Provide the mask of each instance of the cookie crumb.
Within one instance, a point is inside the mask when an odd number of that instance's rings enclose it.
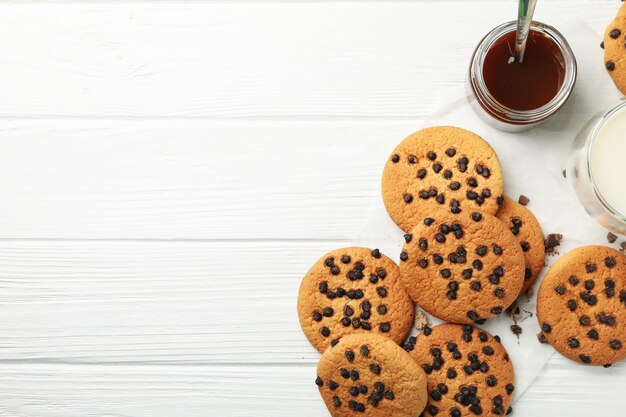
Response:
[[[543,344],[549,343],[548,342],[543,331],[540,331],[537,335],[538,341]]]
[[[554,248],[560,245],[562,238],[563,240],[563,235],[559,233],[553,233],[548,235],[546,239],[544,240],[544,244],[546,252],[546,254],[557,254],[559,253],[554,250]]]
[[[617,235],[614,234],[610,232],[607,235],[607,241],[610,243],[614,243],[617,239]]]
[[[526,294],[525,294],[528,300],[532,299],[532,298],[534,294],[534,287],[530,287]]]
[[[567,178],[567,175],[566,170],[563,170],[562,173],[563,177],[566,178]]]
[[[521,333],[522,335],[522,329],[519,325],[515,324],[510,326],[511,331],[514,335],[519,336]]]
[[[522,194],[522,196],[521,194],[518,200],[518,203],[524,206],[526,206],[530,201],[530,199],[526,196]]]
[[[424,312],[420,310],[416,310],[415,315],[414,326],[417,330],[421,331],[426,327],[430,327],[430,323],[428,318]]]

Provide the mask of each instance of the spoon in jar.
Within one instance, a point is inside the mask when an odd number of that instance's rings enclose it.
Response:
[[[519,0],[517,25],[516,34],[516,40],[514,57],[509,60],[509,63],[522,63],[523,61],[526,45],[537,1],[538,0]]]

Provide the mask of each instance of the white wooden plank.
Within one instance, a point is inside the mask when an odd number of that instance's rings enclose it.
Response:
[[[226,417],[319,417],[328,415],[314,384],[315,365],[299,366],[197,366],[70,365],[56,364],[0,364],[0,417],[89,417],[112,416],[189,417],[203,415]],[[602,417],[622,417],[624,376],[626,367],[622,364],[610,370],[585,368],[562,359],[552,361],[528,392],[515,403],[513,416],[551,416],[586,417],[602,410]]]
[[[380,173],[387,157],[397,142],[417,128],[418,121],[353,122],[265,122],[147,121],[22,121],[0,121],[0,238],[31,238],[218,239],[352,239],[360,230],[379,189]]]
[[[59,116],[175,116],[225,118],[242,117],[412,117],[428,115],[443,88],[463,85],[470,54],[480,38],[491,28],[515,15],[513,2],[494,1],[459,1],[364,3],[290,3],[134,2],[72,2],[68,3],[18,2],[0,4],[0,78],[0,117]],[[575,16],[600,17],[607,23],[615,13],[617,0],[540,2],[536,19],[556,24]]]
[[[312,263],[329,250],[341,246],[333,242],[37,242],[0,242],[0,361],[48,361],[68,363],[275,363],[314,363],[318,356],[302,334],[297,320],[296,303],[300,281]]]

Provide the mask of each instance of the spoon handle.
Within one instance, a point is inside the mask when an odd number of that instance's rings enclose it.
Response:
[[[518,63],[523,63],[524,54],[532,20],[537,0],[519,0],[517,27],[516,36],[515,55],[514,60]]]

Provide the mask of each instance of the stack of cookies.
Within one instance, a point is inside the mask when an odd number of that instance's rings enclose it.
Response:
[[[492,147],[476,134],[460,128],[443,126],[424,129],[409,136],[394,149],[384,168],[381,191],[388,214],[405,233],[399,265],[376,249],[352,247],[330,251],[313,265],[302,281],[297,308],[302,329],[313,346],[322,353],[316,383],[331,414],[339,417],[363,414],[374,416],[460,416],[509,414],[514,384],[513,366],[499,338],[474,326],[504,312],[518,297],[530,289],[544,267],[545,250],[542,229],[532,213],[524,206],[504,196],[502,168]],[[624,358],[626,349],[622,349],[626,307],[626,256],[609,248],[586,247],[567,255],[553,267],[539,290],[539,320],[547,340],[564,355],[582,363],[607,365]],[[420,336],[408,338],[414,320],[414,304],[448,324],[424,328]]]

